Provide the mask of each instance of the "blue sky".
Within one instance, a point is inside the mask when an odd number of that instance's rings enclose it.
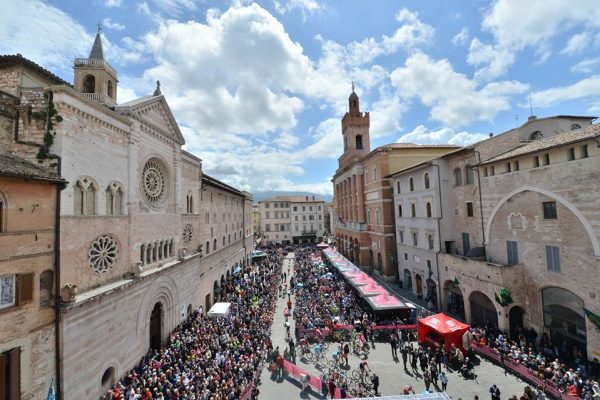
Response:
[[[342,150],[341,122],[353,80],[363,109],[371,112],[371,148],[393,142],[468,144],[486,137],[489,132],[499,133],[527,120],[531,95],[534,115],[543,116],[558,114],[599,115],[600,107],[600,8],[590,0],[502,0],[452,1],[266,0],[262,1],[162,0],[1,0],[0,5],[0,54],[20,53],[72,82],[72,59],[88,55],[98,22],[102,23],[106,57],[119,73],[119,103],[152,93],[157,79],[185,135],[187,149],[202,158],[205,171],[235,186],[251,190],[299,190],[327,194],[333,192],[330,181]]]

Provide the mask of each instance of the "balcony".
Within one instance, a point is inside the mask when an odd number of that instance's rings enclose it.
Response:
[[[101,93],[82,93],[84,96],[94,101],[107,106],[110,107],[116,107],[117,103],[111,98],[105,94]]]
[[[115,70],[109,63],[102,59],[76,58],[74,62],[74,67],[88,67],[101,68],[105,68],[114,76],[118,75]]]
[[[301,235],[304,236],[315,236],[317,235],[317,231],[315,230],[303,230],[302,232],[301,230]]]

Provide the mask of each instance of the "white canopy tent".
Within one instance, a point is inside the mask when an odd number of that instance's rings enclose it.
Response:
[[[228,316],[231,308],[231,303],[225,302],[218,302],[220,303],[215,303],[208,312],[208,317],[223,317]]]

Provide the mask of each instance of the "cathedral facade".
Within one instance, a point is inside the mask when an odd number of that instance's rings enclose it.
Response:
[[[252,248],[252,196],[202,173],[202,160],[182,149],[185,141],[158,84],[153,94],[122,104],[117,104],[117,73],[104,58],[101,38],[98,33],[89,57],[75,60],[74,87],[22,56],[4,56],[0,62],[0,89],[19,98],[11,134],[1,140],[12,152],[57,172],[67,183],[60,196],[60,244],[55,301],[59,310],[57,384],[63,399],[96,398],[137,364],[149,349],[165,343],[170,332],[195,309],[201,306],[206,310],[218,299],[221,285],[237,266],[249,262]]]

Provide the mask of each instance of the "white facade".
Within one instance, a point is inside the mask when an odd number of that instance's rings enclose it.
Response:
[[[263,243],[268,244],[279,244],[290,243],[292,239],[291,232],[290,215],[290,202],[285,198],[278,197],[259,202],[260,219]]]
[[[291,211],[292,235],[294,242],[300,242],[307,241],[314,242],[314,238],[322,238],[326,229],[324,220],[325,206],[325,202],[321,200],[315,200],[314,196],[307,196],[302,199],[293,198],[291,202]]]
[[[424,298],[432,308],[438,308],[439,304],[438,266],[436,254],[440,251],[443,245],[443,238],[451,228],[449,221],[452,216],[443,214],[443,208],[448,209],[450,203],[447,191],[448,171],[447,162],[442,158],[422,163],[410,168],[400,171],[392,176],[392,182],[394,193],[394,208],[398,261],[398,275],[404,289],[410,290],[420,298]]]

